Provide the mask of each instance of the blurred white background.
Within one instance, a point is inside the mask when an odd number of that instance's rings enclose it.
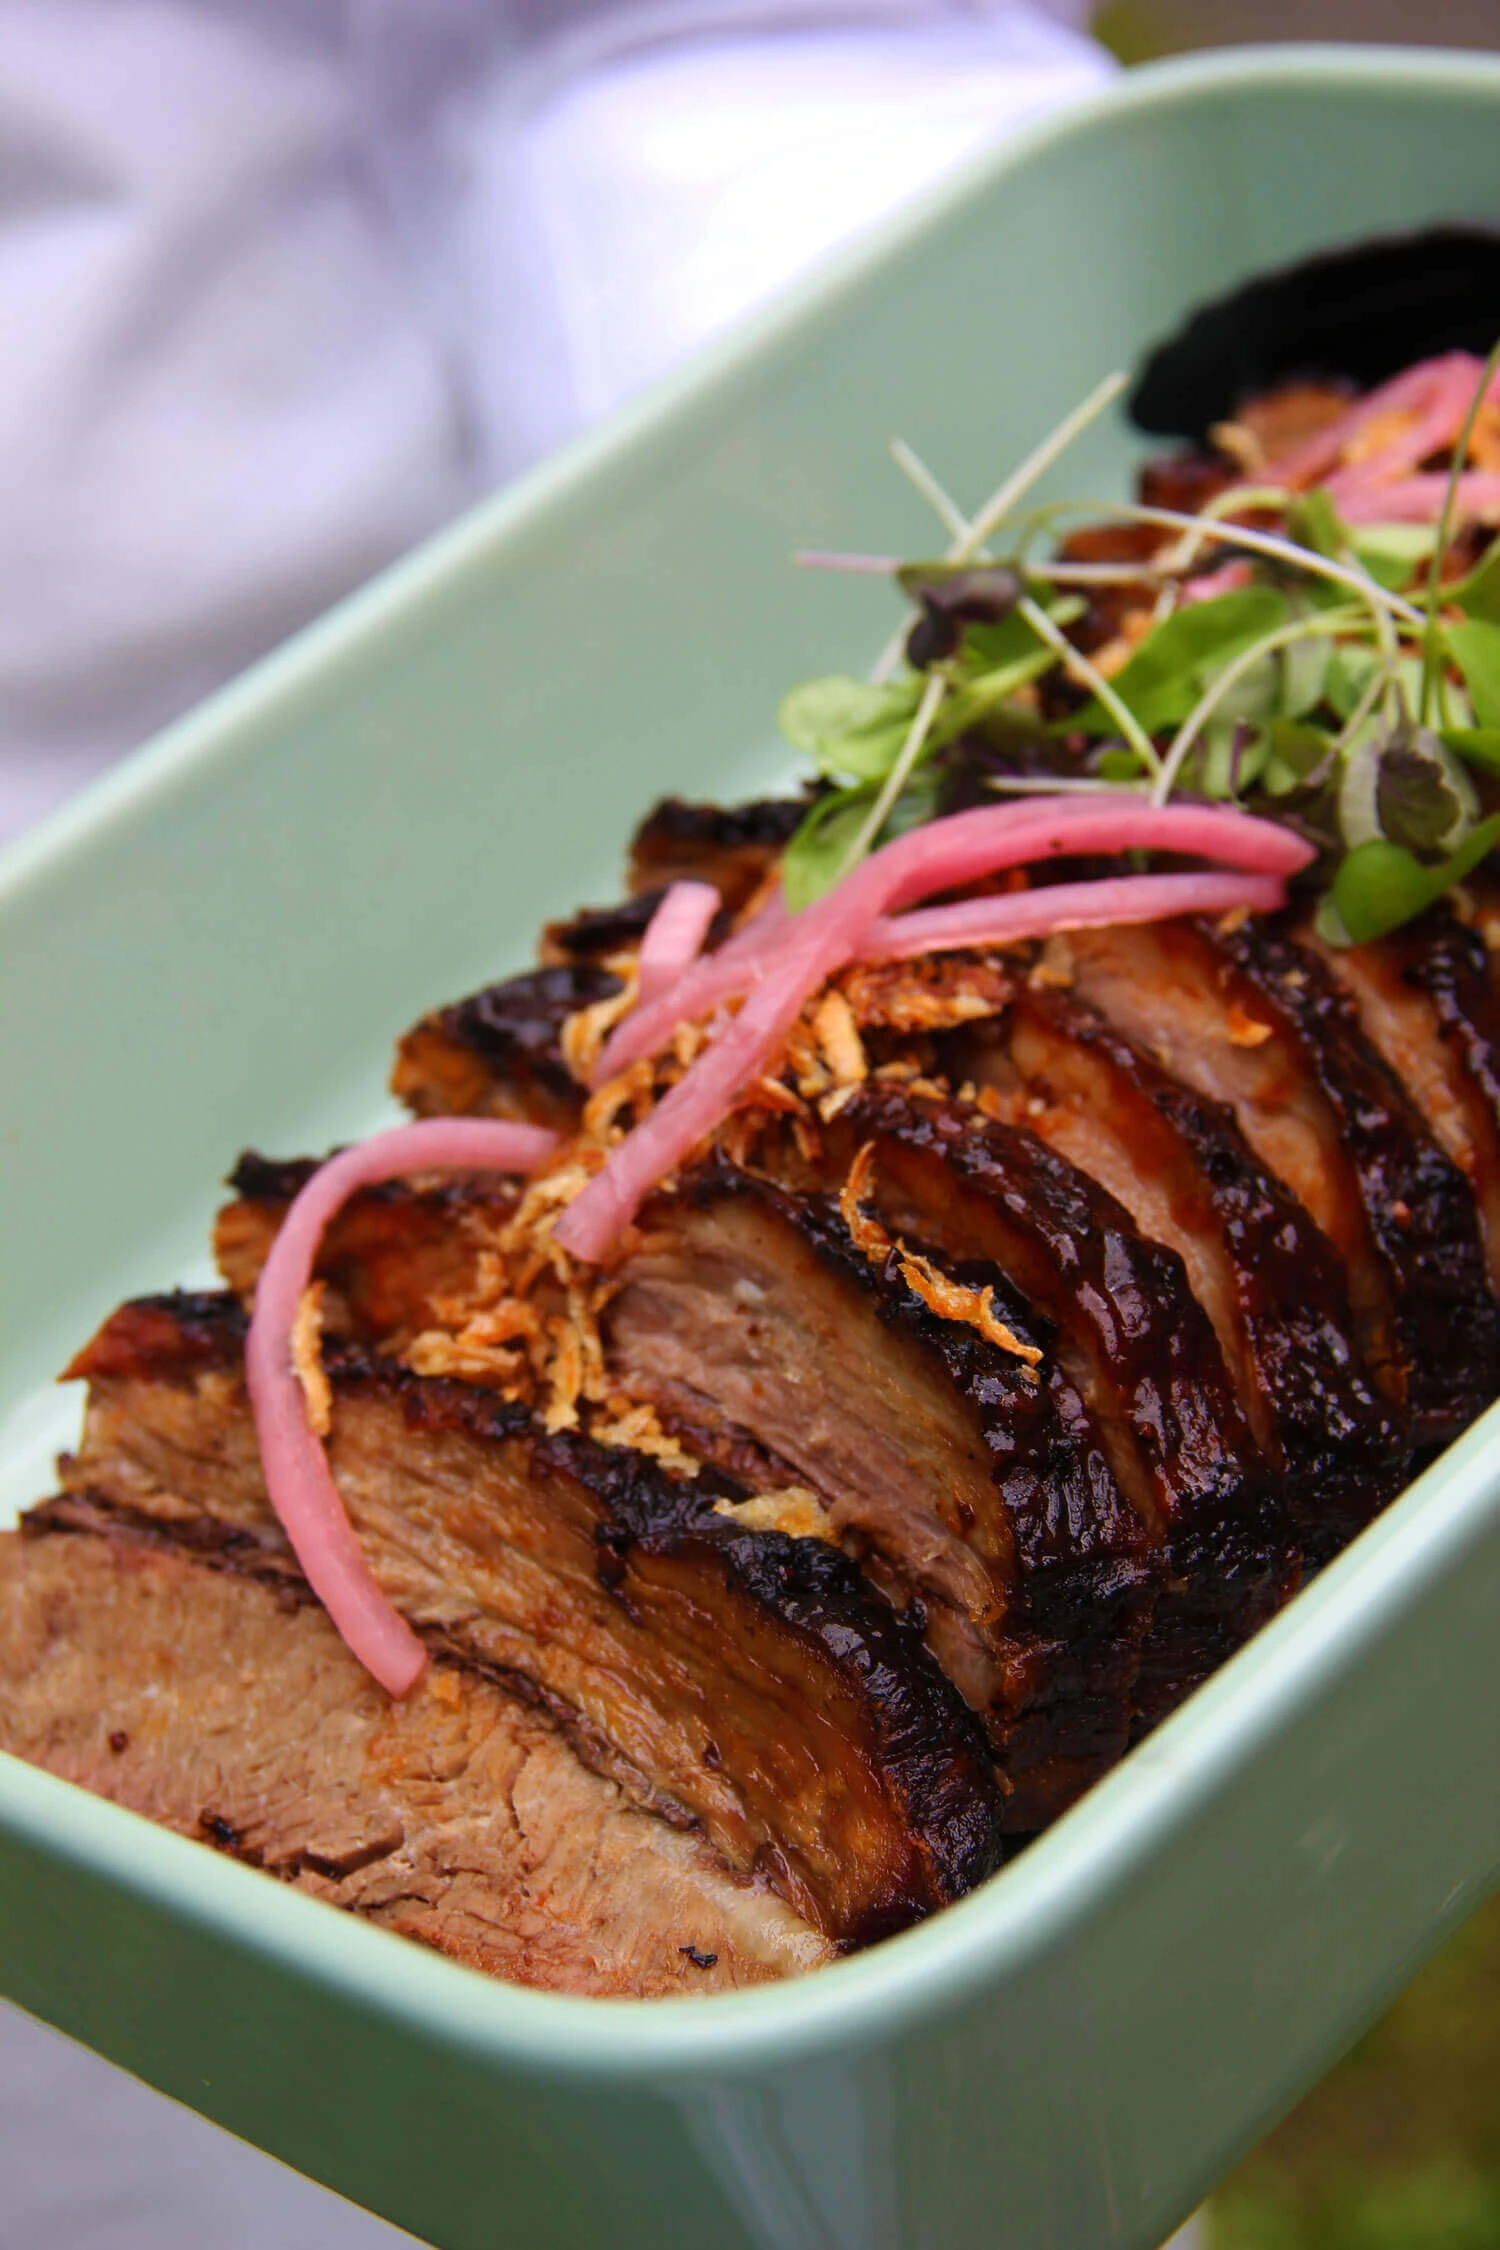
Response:
[[[780,288],[794,274],[1019,120],[1098,86],[1114,65],[1072,25],[1063,0],[447,0],[0,0],[0,778],[0,837],[15,831],[408,546]]]

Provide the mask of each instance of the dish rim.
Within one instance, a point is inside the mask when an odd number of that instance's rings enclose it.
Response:
[[[51,1775],[0,1753],[0,1826],[295,1974],[494,2066],[520,2066],[544,2078],[620,2081],[754,2070],[848,2045],[875,2025],[888,2037],[957,2011],[1057,1944],[1275,1740],[1278,1731],[1338,1681],[1481,1538],[1496,1510],[1493,1469],[1500,1456],[1500,1404],[1425,1471],[1345,1553],[1007,1871],[914,1930],[801,1979],[718,1996],[609,2001],[540,1992],[485,1977],[282,1886]],[[521,548],[536,527],[552,534],[655,433],[718,409],[795,336],[810,336],[866,278],[1044,147],[1086,135],[1104,113],[1150,114],[1190,93],[1326,85],[1405,92],[1415,84],[1492,105],[1500,94],[1500,55],[1315,44],[1220,50],[1150,65],[966,162],[678,371],[377,576],[0,852],[0,902],[18,902],[102,841],[113,843],[214,761],[253,753],[238,738],[262,713],[317,691],[369,634],[411,618],[453,578],[495,552]]]

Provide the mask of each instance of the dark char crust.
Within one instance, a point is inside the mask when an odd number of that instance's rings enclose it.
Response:
[[[985,1117],[968,1103],[912,1098],[896,1087],[864,1092],[844,1114],[851,1131],[932,1160],[994,1206],[1028,1271],[1011,1276],[1054,1320],[1086,1329],[1137,1440],[1164,1517],[1171,1524],[1254,1506],[1261,1480],[1258,1463],[1212,1327],[1191,1295],[1177,1254],[1144,1238],[1114,1197],[1030,1133]]]
[[[598,965],[579,963],[535,970],[488,987],[440,1011],[436,1020],[452,1043],[467,1048],[490,1064],[498,1074],[515,1073],[530,1079],[555,1096],[576,1100],[580,1092],[562,1057],[559,1039],[568,1016],[621,991],[620,979]]]
[[[1407,1375],[1407,1400],[1417,1445],[1442,1444],[1468,1424],[1494,1396],[1500,1376],[1500,1310],[1489,1291],[1475,1205],[1466,1180],[1435,1142],[1400,1083],[1361,1031],[1353,1001],[1339,988],[1317,957],[1255,917],[1234,932],[1204,927],[1210,942],[1238,969],[1262,1000],[1292,1025],[1320,1090],[1333,1112],[1355,1173],[1370,1236],[1390,1287],[1396,1338]]]
[[[898,1248],[876,1263],[858,1252],[831,1197],[793,1194],[716,1156],[685,1182],[683,1192],[702,1202],[726,1195],[751,1196],[774,1210],[843,1281],[874,1299],[880,1321],[940,1364],[954,1389],[973,1406],[1013,1534],[1024,1612],[1031,1621],[1053,1632],[1108,1631],[1145,1597],[1151,1576],[1144,1528],[1118,1488],[1093,1417],[1054,1359],[1042,1381],[970,1327],[937,1316],[903,1278]],[[907,1244],[962,1284],[993,1288],[995,1312],[1023,1342],[1047,1350],[1055,1335],[992,1265],[946,1259],[928,1244]]]
[[[713,1512],[712,1497],[735,1496],[707,1471],[692,1483],[666,1476],[641,1455],[605,1450],[568,1432],[537,1441],[537,1456],[555,1463],[597,1496],[606,1513],[596,1534],[602,1555],[622,1563],[636,1547],[648,1553],[679,1553],[689,1544],[709,1548],[728,1580],[759,1606],[821,1647],[839,1670],[861,1683],[882,1761],[931,1870],[935,1902],[961,1897],[1001,1864],[1000,1807],[981,1727],[922,1647],[919,1623],[905,1621],[870,1591],[855,1563],[823,1541],[741,1528]],[[869,1927],[858,1934],[862,1944],[886,1932]],[[911,1918],[901,1909],[888,1928]]]
[[[668,886],[664,884],[642,891],[611,907],[581,910],[569,919],[547,925],[543,939],[543,960],[566,962],[596,962],[638,946]],[[721,907],[705,937],[705,948],[712,951],[729,933],[733,917]]]
[[[628,883],[632,892],[657,889],[679,876],[711,881],[720,891],[725,908],[736,912],[749,899],[806,814],[809,799],[759,800],[729,808],[669,798],[660,802],[640,825],[631,842]]]
[[[1462,924],[1446,906],[1438,906],[1387,941],[1401,952],[1403,978],[1430,998],[1445,1038],[1455,1043],[1468,1076],[1479,1091],[1496,1125],[1500,1128],[1500,995],[1491,976],[1485,943],[1477,931]]]
[[[1092,1011],[1055,994],[1039,1004],[1075,1040],[1097,1053],[1169,1124],[1218,1223],[1232,1263],[1242,1318],[1286,1460],[1289,1507],[1304,1555],[1314,1564],[1327,1560],[1397,1492],[1410,1466],[1402,1430],[1366,1379],[1355,1345],[1345,1275],[1336,1254],[1291,1192],[1254,1156],[1231,1110],[1177,1081]]]

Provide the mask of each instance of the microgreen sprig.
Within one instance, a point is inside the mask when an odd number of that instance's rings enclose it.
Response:
[[[1493,829],[1467,767],[1500,774],[1500,540],[1448,594],[1464,621],[1442,626],[1438,590],[1470,431],[1500,357],[1496,346],[1460,437],[1433,546],[1420,525],[1344,525],[1328,492],[1245,481],[1224,488],[1197,514],[1141,503],[1089,499],[1021,504],[1062,453],[1118,396],[1126,378],[1110,375],[1028,454],[971,519],[907,441],[892,441],[892,460],[934,510],[948,539],[937,562],[804,550],[802,565],[894,577],[916,604],[863,683],[841,677],[804,684],[782,705],[785,730],[835,786],[815,802],[789,850],[783,877],[794,905],[818,894],[882,839],[938,814],[948,785],[943,756],[952,744],[1000,794],[1071,793],[1168,801],[1176,790],[1247,802],[1322,839],[1337,879],[1320,908],[1321,926],[1335,934],[1388,929],[1437,895]],[[1032,555],[1040,539],[1079,515],[1097,524],[1141,525],[1177,535],[1146,557],[1098,561]],[[1113,624],[1115,663],[1092,658],[1068,630],[1087,609],[1082,593],[1132,587],[1139,596]],[[1225,591],[1190,583],[1208,548],[1249,564]],[[1058,671],[1085,691],[1087,702],[1063,711],[1033,686]],[[1275,512],[1288,528],[1274,532],[1242,520],[1251,511]],[[1406,589],[1430,555],[1423,607]],[[1443,733],[1423,723],[1441,694]]]

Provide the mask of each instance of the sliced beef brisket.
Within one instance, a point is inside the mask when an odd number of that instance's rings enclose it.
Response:
[[[468,1385],[419,1377],[347,1346],[328,1355],[335,1399],[329,1462],[364,1549],[383,1587],[434,1646],[528,1689],[568,1726],[583,1754],[658,1812],[701,1826],[733,1870],[765,1880],[839,1943],[865,1942],[959,1895],[999,1864],[1000,1805],[977,1725],[924,1648],[918,1633],[865,1585],[855,1564],[825,1542],[744,1528],[717,1505],[725,1486],[668,1477],[640,1455],[607,1451],[574,1434],[538,1435],[525,1412]],[[231,1299],[185,1298],[122,1307],[72,1368],[91,1384],[83,1447],[63,1468],[68,1489],[128,1511],[132,1519],[176,1526],[205,1515],[234,1546],[237,1567],[286,1570],[285,1542],[266,1502],[242,1375],[243,1316]]]
[[[1435,1445],[1462,1427],[1494,1393],[1500,1358],[1500,1314],[1488,1289],[1474,1205],[1463,1176],[1438,1146],[1409,1097],[1360,1029],[1351,1003],[1315,956],[1253,919],[1236,930],[1185,923],[1077,934],[1071,942],[1077,991],[1176,1078],[1232,1109],[1249,1144],[1310,1214],[1344,1263],[1358,1339],[1372,1373],[1390,1401],[1408,1414],[1415,1442]]]
[[[27,1536],[0,1535],[0,1748],[475,1968],[543,1989],[583,1994],[654,1996],[730,1989],[804,1971],[831,1957],[831,1945],[778,1898],[728,1878],[704,1842],[630,1806],[615,1786],[584,1767],[549,1721],[500,1686],[448,1663],[432,1667],[409,1698],[395,1704],[370,1682],[311,1598],[204,1565],[163,1537],[138,1538],[96,1507],[89,1537],[58,1532],[56,1510],[36,1511]]]
[[[1142,1234],[1180,1255],[1195,1296],[1212,1321],[1255,1441],[1284,1478],[1287,1503],[1305,1556],[1319,1562],[1337,1550],[1400,1486],[1408,1463],[1400,1426],[1366,1378],[1354,1340],[1344,1272],[1330,1246],[1290,1191],[1256,1158],[1227,1108],[1182,1084],[1070,994],[1023,990],[1008,1011],[949,1039],[945,1058],[952,1073],[999,1092],[1008,1113],[1098,1182],[1129,1210]]]

